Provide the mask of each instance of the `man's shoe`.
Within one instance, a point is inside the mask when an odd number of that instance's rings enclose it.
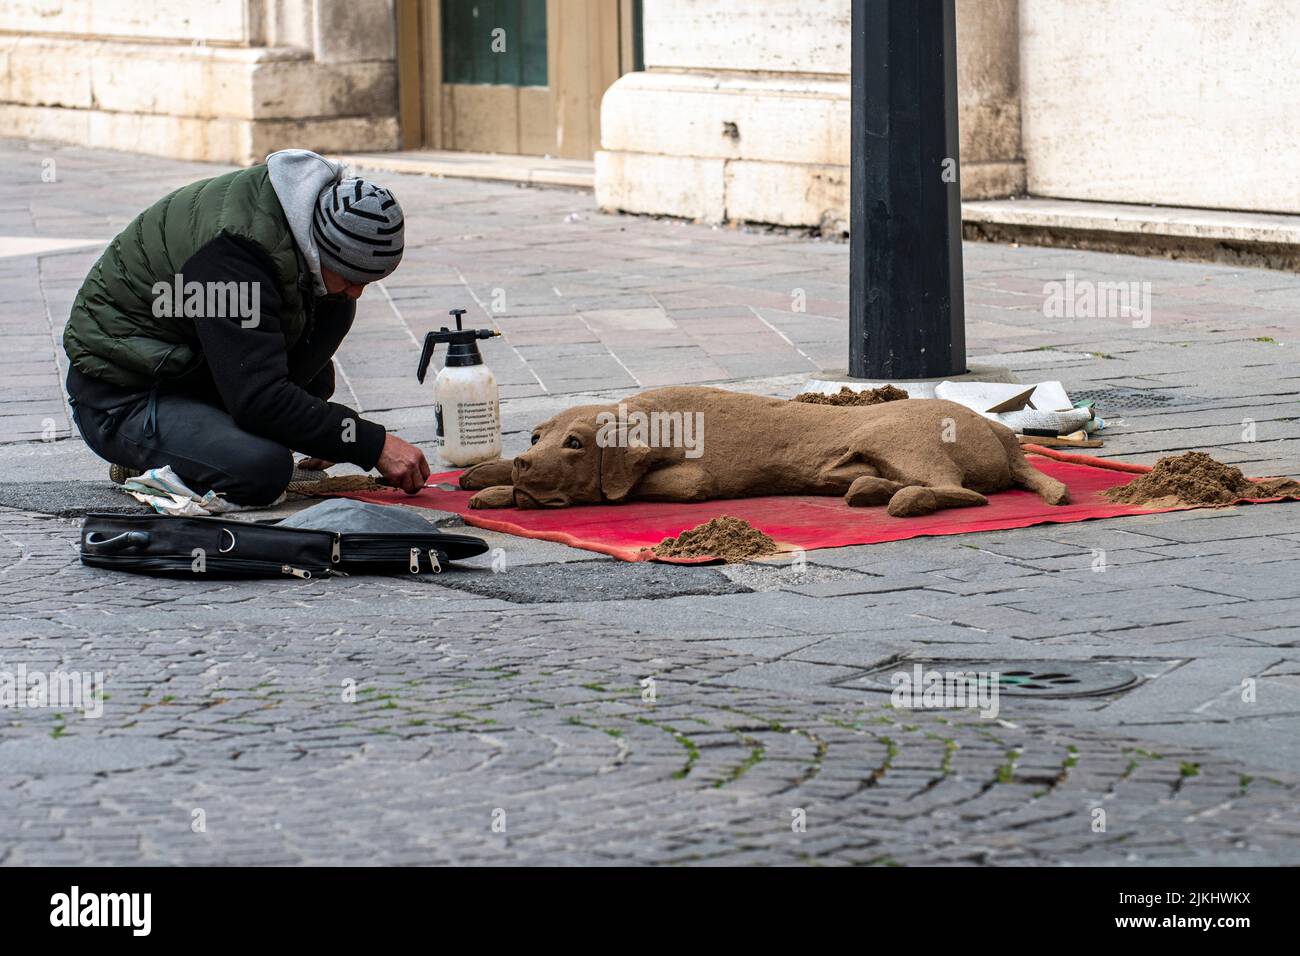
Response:
[[[137,469],[132,469],[122,465],[115,464],[111,464],[109,470],[109,478],[111,482],[121,485],[127,481],[144,473]]]

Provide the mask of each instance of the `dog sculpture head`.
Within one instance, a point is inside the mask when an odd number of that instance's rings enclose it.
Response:
[[[602,427],[606,415],[613,415],[613,406],[588,405],[569,409],[537,426],[531,436],[532,448],[513,459],[512,477],[515,505],[520,508],[539,508],[623,501],[654,464],[654,450],[643,446],[631,447],[607,426]]]

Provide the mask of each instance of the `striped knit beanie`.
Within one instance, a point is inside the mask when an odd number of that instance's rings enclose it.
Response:
[[[387,189],[357,178],[349,178],[327,187],[320,193],[312,223],[312,235],[319,249],[321,265],[353,283],[366,283],[387,277],[398,267],[404,250],[404,218],[400,205]]]

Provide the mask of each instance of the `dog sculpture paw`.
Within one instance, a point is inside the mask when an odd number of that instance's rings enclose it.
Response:
[[[987,505],[987,498],[972,490],[956,486],[927,487],[914,485],[902,488],[890,498],[887,509],[889,515],[902,518],[928,515],[940,509]]]
[[[514,487],[510,485],[497,485],[482,489],[470,498],[469,505],[471,509],[485,509],[515,507]]]
[[[480,490],[501,485],[510,485],[512,481],[513,461],[506,459],[494,459],[471,466],[462,473],[459,479],[460,488],[467,490]]]

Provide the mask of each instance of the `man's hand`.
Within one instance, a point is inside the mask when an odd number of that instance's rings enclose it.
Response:
[[[376,465],[377,469],[390,485],[400,488],[408,494],[416,494],[425,484],[431,472],[423,451],[393,434],[389,434]]]

